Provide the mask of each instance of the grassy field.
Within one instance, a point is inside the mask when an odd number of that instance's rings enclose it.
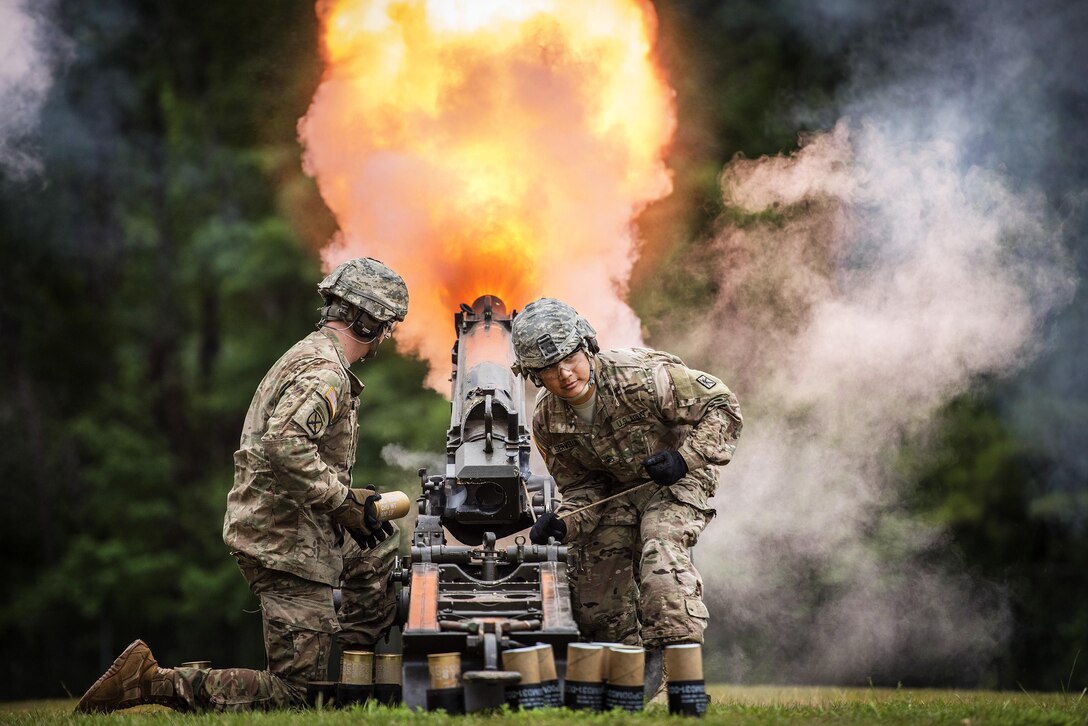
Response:
[[[957,724],[965,726],[988,724],[1088,724],[1088,697],[1085,693],[1059,694],[931,690],[756,687],[711,686],[712,703],[705,722],[736,724]],[[73,699],[0,704],[0,724],[122,724],[126,726],[173,723],[231,726],[242,724],[328,726],[365,723],[369,726],[416,723],[430,726],[517,723],[545,726],[569,726],[573,720],[580,725],[624,723],[646,724],[664,722],[680,723],[683,719],[670,717],[664,706],[653,704],[643,714],[631,715],[618,713],[594,715],[557,710],[460,717],[367,706],[342,711],[183,715],[155,706],[140,707],[104,716],[72,716]]]

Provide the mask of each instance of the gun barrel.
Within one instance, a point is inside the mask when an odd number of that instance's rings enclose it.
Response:
[[[525,482],[529,479],[530,436],[524,422],[524,382],[510,370],[514,359],[511,334],[512,315],[499,297],[484,294],[471,305],[463,305],[455,317],[457,340],[454,344],[450,426],[447,432],[447,462],[441,520],[454,537],[467,544],[479,544],[485,532],[492,532],[501,537],[526,528],[532,523],[532,506],[526,494]]]

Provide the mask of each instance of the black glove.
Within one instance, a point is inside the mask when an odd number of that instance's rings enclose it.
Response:
[[[530,531],[529,538],[533,544],[544,545],[548,543],[550,537],[562,542],[567,533],[567,526],[558,516],[550,512],[546,512],[537,519]]]
[[[381,527],[381,523],[377,517],[377,509],[375,504],[381,497],[380,493],[370,489],[361,488],[359,489],[349,489],[347,496],[342,504],[330,513],[332,518],[346,529],[351,530],[367,535]]]
[[[374,493],[366,497],[363,505],[365,521],[368,527],[372,530],[376,531],[381,529],[383,523],[378,519],[376,502],[380,500],[382,496],[380,492],[374,491]]]
[[[644,460],[642,464],[653,481],[662,486],[668,486],[677,482],[688,473],[688,467],[682,456],[677,451],[667,450],[655,454]]]
[[[356,542],[365,553],[398,532],[393,524],[387,521],[381,522],[379,527],[366,534],[359,530],[345,529],[348,533]]]

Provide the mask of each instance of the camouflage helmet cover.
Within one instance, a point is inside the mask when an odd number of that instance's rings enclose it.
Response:
[[[597,352],[596,333],[592,326],[568,304],[553,298],[541,298],[528,304],[515,318],[512,325],[512,339],[516,360],[514,371],[519,374],[528,373],[554,364],[584,345],[592,352]]]
[[[384,264],[372,258],[355,258],[340,264],[318,284],[318,292],[324,297],[335,296],[364,311],[378,322],[403,321],[407,315],[409,298],[407,287],[401,276]]]

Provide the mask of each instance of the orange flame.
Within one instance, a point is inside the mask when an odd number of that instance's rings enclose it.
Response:
[[[640,343],[640,322],[621,298],[632,264],[631,218],[649,202],[671,191],[671,179],[661,157],[675,127],[672,93],[651,57],[657,22],[649,2],[626,0],[335,0],[320,3],[326,71],[307,114],[299,123],[307,167],[342,231],[323,256],[327,266],[363,254],[381,259],[403,275],[411,293],[410,313],[397,338],[431,362],[430,384],[442,390],[449,371],[452,311],[484,294],[498,295],[512,310],[543,294],[568,300],[596,326],[605,346]]]

